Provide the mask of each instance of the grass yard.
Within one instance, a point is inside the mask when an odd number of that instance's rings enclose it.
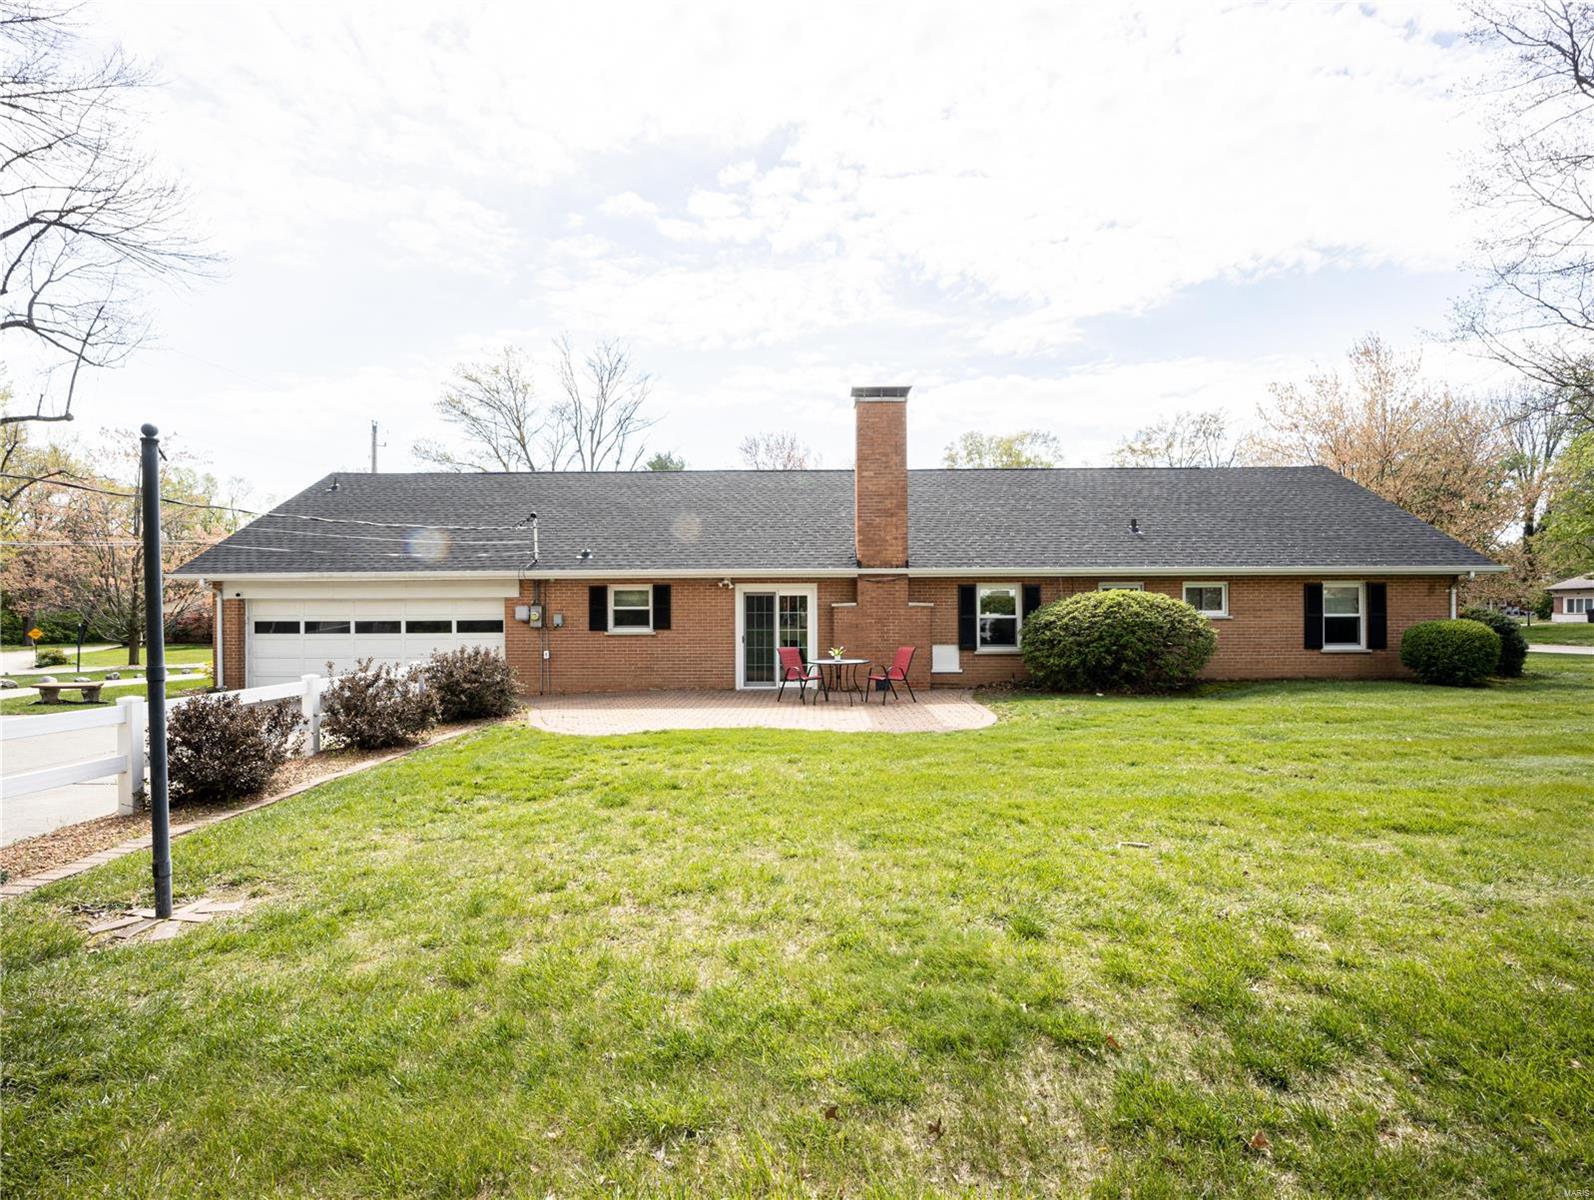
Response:
[[[37,715],[104,706],[123,696],[145,696],[147,684],[141,682],[123,685],[107,684],[101,694],[102,700],[97,704],[91,704],[78,699],[78,692],[63,693],[61,700],[54,703],[44,703],[38,695],[0,699],[0,716]],[[204,690],[213,684],[208,674],[199,678],[167,681],[167,696],[177,695],[196,690]]]
[[[149,901],[147,858],[126,859],[4,906],[4,1178],[8,1194],[212,1196],[924,1195],[937,1194],[1583,1196],[1594,1179],[1594,661],[1534,660],[1529,678],[1472,692],[1392,684],[1229,684],[1176,700],[1019,696],[1000,701],[1001,724],[975,733],[903,737],[734,730],[575,740],[502,726],[329,785],[174,844],[179,893],[255,897],[251,911],[161,944],[89,950],[77,910]]]
[[[147,667],[147,652],[141,649],[139,666],[129,667],[127,663],[128,652],[125,646],[84,652],[82,657],[84,674],[99,675],[105,670],[142,671]],[[211,665],[212,648],[209,643],[199,644],[175,644],[166,646],[166,661],[168,668]],[[75,671],[77,660],[75,644],[53,647],[68,655],[68,665],[43,669],[53,672]]]
[[[1521,627],[1526,640],[1531,644],[1558,644],[1594,646],[1594,624],[1566,622],[1558,623],[1543,622]]]

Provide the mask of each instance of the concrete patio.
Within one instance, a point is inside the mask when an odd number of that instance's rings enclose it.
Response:
[[[829,701],[800,703],[791,690],[778,702],[773,691],[659,691],[617,694],[539,697],[531,702],[529,721],[534,728],[553,733],[594,736],[683,729],[766,728],[861,733],[937,733],[981,728],[995,723],[996,715],[966,690],[923,689],[916,704],[910,700],[848,704],[841,696]]]

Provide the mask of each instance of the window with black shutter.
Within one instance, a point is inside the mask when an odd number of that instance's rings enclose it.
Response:
[[[667,584],[655,584],[652,589],[653,595],[653,627],[655,631],[671,629],[671,586]]]
[[[606,631],[608,626],[608,588],[604,585],[590,585],[589,590],[589,630],[594,631]]]
[[[1024,584],[1022,594],[1022,618],[1027,618],[1034,611],[1041,606],[1041,587],[1037,584]]]

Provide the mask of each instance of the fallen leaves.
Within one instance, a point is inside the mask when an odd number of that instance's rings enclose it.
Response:
[[[1250,1149],[1259,1153],[1268,1153],[1272,1145],[1271,1141],[1263,1131],[1258,1129],[1247,1142]]]

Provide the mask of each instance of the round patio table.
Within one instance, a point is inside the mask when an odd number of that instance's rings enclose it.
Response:
[[[820,672],[820,688],[828,703],[832,690],[840,690],[848,696],[849,704],[853,702],[854,696],[867,702],[867,695],[859,677],[861,668],[866,668],[871,660],[860,658],[835,658],[827,655],[814,657],[810,664],[818,667]]]

